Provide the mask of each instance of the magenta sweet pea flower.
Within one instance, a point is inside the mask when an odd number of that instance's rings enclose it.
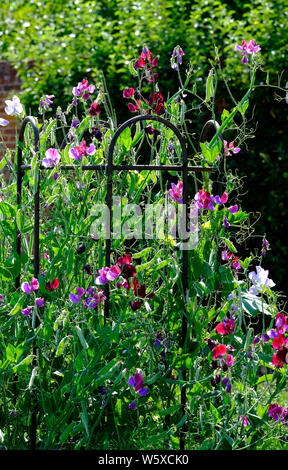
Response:
[[[90,107],[89,114],[89,116],[94,116],[100,113],[101,112],[100,107],[98,103],[92,103]]]
[[[126,98],[127,99],[133,96],[134,96],[135,91],[134,88],[130,88],[126,87],[123,91],[123,98]]]
[[[227,364],[230,368],[234,363],[234,359],[233,355],[229,354],[227,354],[226,361]]]
[[[247,417],[243,415],[240,415],[240,419],[241,425],[242,423],[244,427],[249,426],[250,426],[250,423]]]
[[[253,55],[261,50],[261,48],[260,46],[256,44],[254,39],[251,39],[248,44],[245,40],[242,40],[242,45],[240,45],[236,44],[235,49],[236,50],[240,52],[241,52],[242,57],[241,62],[245,64],[246,63],[248,62],[248,54]]]
[[[115,280],[120,274],[121,272],[121,268],[115,265],[110,268],[108,267],[101,268],[99,271],[99,276],[96,278],[95,283],[99,285],[105,285],[107,282]]]
[[[87,80],[85,79],[82,80],[82,81],[78,83],[77,87],[74,87],[72,90],[73,95],[76,97],[81,97],[81,95],[83,99],[88,100],[90,96],[90,94],[93,94],[95,90],[95,86],[93,85],[89,85]]]
[[[49,168],[54,166],[58,164],[60,160],[61,156],[58,150],[54,148],[50,148],[46,150],[44,159],[42,159],[42,163],[44,167]]]
[[[171,189],[168,190],[168,194],[170,199],[180,204],[184,203],[183,202],[183,185],[182,181],[178,180],[177,184],[171,183]]]
[[[86,142],[87,141],[82,141],[79,146],[75,146],[75,147],[69,149],[69,156],[77,161],[83,158],[83,156],[87,156],[86,157],[94,155],[96,151],[96,148],[94,144],[91,144],[88,148]]]

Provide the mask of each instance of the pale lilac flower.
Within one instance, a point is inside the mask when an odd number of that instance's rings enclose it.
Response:
[[[6,105],[5,110],[6,114],[8,115],[17,116],[21,115],[23,111],[23,107],[19,99],[15,94],[12,99],[13,100],[5,100]]]
[[[271,288],[276,285],[275,284],[272,280],[268,278],[269,271],[268,270],[264,270],[261,266],[256,266],[256,272],[253,271],[249,273],[249,278],[252,282],[254,286],[250,286],[249,293],[256,295],[261,292],[266,288]]]
[[[39,105],[45,109],[46,110],[48,110],[51,104],[53,104],[53,100],[55,97],[55,95],[45,95],[40,101]]]
[[[42,159],[42,163],[44,167],[49,168],[54,166],[58,164],[60,160],[61,156],[58,150],[54,148],[50,148],[46,150],[45,155],[46,158]]]
[[[10,122],[5,119],[1,118],[0,119],[0,126],[2,126],[3,127],[8,125],[9,123]]]

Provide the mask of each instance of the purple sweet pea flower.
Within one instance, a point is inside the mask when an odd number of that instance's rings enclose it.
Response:
[[[137,407],[136,403],[137,402],[133,401],[129,404],[129,409],[131,410],[135,410]]]
[[[32,276],[31,283],[30,285],[27,281],[23,283],[22,282],[21,288],[25,293],[29,294],[33,291],[34,291],[38,290],[39,286],[39,283],[37,279],[33,277]]]
[[[21,311],[22,314],[27,317],[29,316],[32,310],[32,307],[28,307],[22,310]]]
[[[43,307],[45,302],[44,299],[45,298],[36,298],[36,301],[35,302],[37,307]]]
[[[233,205],[235,206],[232,206],[229,208],[228,209],[231,214],[236,214],[238,211],[238,205]]]
[[[139,393],[139,396],[146,396],[148,392],[148,388],[144,388],[143,385],[144,378],[143,378],[142,374],[138,373],[135,373],[134,376],[130,376],[127,382],[128,385],[132,386],[135,390],[136,393]]]
[[[230,226],[230,224],[227,218],[225,217],[223,221],[223,225],[225,228],[229,228]]]

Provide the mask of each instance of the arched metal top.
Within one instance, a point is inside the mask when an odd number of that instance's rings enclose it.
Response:
[[[200,135],[200,139],[199,142],[205,142],[206,140],[206,138],[209,132],[213,127],[216,132],[220,129],[220,126],[218,122],[214,120],[211,119],[206,122],[203,127]],[[221,133],[219,136],[223,144],[223,137]],[[223,153],[223,146],[222,144],[221,153]]]
[[[180,143],[182,151],[182,159],[183,165],[187,165],[187,153],[186,142],[183,136],[177,128],[171,122],[164,118],[160,116],[154,115],[138,115],[124,122],[117,130],[113,136],[111,140],[108,152],[108,171],[113,165],[113,155],[115,146],[118,139],[122,132],[128,127],[137,122],[146,121],[150,120],[163,123],[166,126],[172,130],[178,139]]]

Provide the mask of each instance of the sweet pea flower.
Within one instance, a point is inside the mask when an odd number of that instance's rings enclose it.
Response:
[[[77,287],[76,290],[77,294],[73,293],[72,292],[69,296],[70,301],[75,304],[78,304],[81,299],[81,298],[85,292],[85,289],[81,287]]]
[[[172,69],[176,71],[179,69],[179,65],[182,65],[182,58],[184,54],[184,53],[183,49],[179,46],[176,46],[172,54],[171,61],[171,65]]]
[[[47,291],[52,291],[56,290],[59,286],[59,280],[56,278],[52,278],[52,281],[51,282],[47,282],[45,287]]]
[[[247,417],[243,415],[240,415],[240,421],[241,423],[244,427],[249,426],[250,426],[250,423]]]
[[[59,163],[61,156],[58,150],[54,148],[50,148],[46,150],[44,159],[42,159],[42,165],[47,168],[53,167]]]
[[[130,88],[126,87],[123,91],[123,98],[126,98],[127,99],[133,96],[135,92],[134,88]]]
[[[234,145],[234,141],[230,142],[228,146],[228,142],[225,140],[223,140],[224,148],[224,155],[226,156],[230,156],[232,151],[233,154],[235,154],[239,153],[241,149],[239,147],[235,147]]]
[[[77,87],[74,87],[72,90],[73,95],[76,97],[83,97],[83,99],[88,100],[90,96],[90,94],[93,94],[95,90],[95,86],[93,85],[89,85],[87,80],[85,79],[82,80],[82,81],[78,83]]]
[[[212,349],[212,355],[213,359],[216,359],[220,357],[224,357],[227,351],[227,349],[225,345],[223,344],[221,344]]]
[[[128,380],[127,384],[133,387],[136,393],[139,393],[139,396],[146,396],[148,392],[148,388],[144,388],[143,385],[144,378],[143,377],[140,373],[135,373],[134,376],[130,376]]]
[[[13,100],[5,100],[6,105],[5,110],[6,114],[9,115],[13,116],[17,116],[21,115],[23,111],[23,107],[19,99],[15,94],[12,99]]]
[[[22,283],[21,287],[22,291],[28,294],[29,294],[33,291],[34,291],[38,290],[39,286],[39,283],[37,278],[33,277],[32,276],[31,283],[30,285],[27,281],[23,283]]]
[[[261,266],[256,266],[256,271],[257,272],[253,271],[249,273],[249,279],[253,282],[253,286],[250,287],[249,292],[250,293],[254,295],[258,295],[258,293],[263,292],[264,289],[269,288],[269,289],[275,286],[275,284],[272,280],[268,278],[269,271],[268,270],[264,270]]]
[[[10,122],[5,119],[1,118],[0,119],[0,126],[2,126],[3,127],[8,125],[9,123]]]
[[[30,314],[32,310],[32,307],[28,307],[26,308],[21,310],[21,312],[24,316],[28,317]]]
[[[35,303],[37,307],[43,307],[45,302],[44,299],[45,298],[36,298]]]
[[[81,159],[82,159],[83,156],[87,156],[86,157],[94,155],[96,151],[96,148],[94,144],[91,144],[88,148],[86,142],[87,141],[82,141],[79,146],[75,146],[75,147],[69,149],[69,156],[77,161]]]
[[[182,181],[178,180],[177,184],[175,186],[175,183],[171,183],[171,189],[168,190],[168,194],[170,199],[173,200],[178,203],[181,204],[183,203],[183,185]]]
[[[40,101],[39,106],[44,109],[47,110],[48,110],[51,104],[53,104],[53,100],[55,97],[55,95],[45,95]]]
[[[260,46],[256,44],[254,39],[251,39],[248,44],[245,40],[242,40],[242,45],[240,45],[236,44],[235,49],[236,50],[241,52],[242,57],[241,62],[245,64],[248,62],[248,54],[253,55],[261,50],[261,48]]]
[[[95,283],[99,285],[105,285],[107,282],[115,280],[120,274],[121,270],[119,266],[113,265],[115,266],[101,268],[99,271],[99,276],[96,278]]]
[[[128,405],[130,406],[128,406],[130,410],[134,410],[138,407],[137,406],[135,401],[133,401]]]
[[[234,215],[235,214],[238,212],[238,205],[235,205],[228,208],[228,209],[230,213]]]
[[[89,116],[94,116],[100,113],[101,112],[100,107],[98,103],[92,103],[90,107],[89,114]]]
[[[221,335],[225,336],[233,333],[235,329],[235,322],[234,318],[224,318],[220,324],[219,322],[216,326],[216,332]]]

